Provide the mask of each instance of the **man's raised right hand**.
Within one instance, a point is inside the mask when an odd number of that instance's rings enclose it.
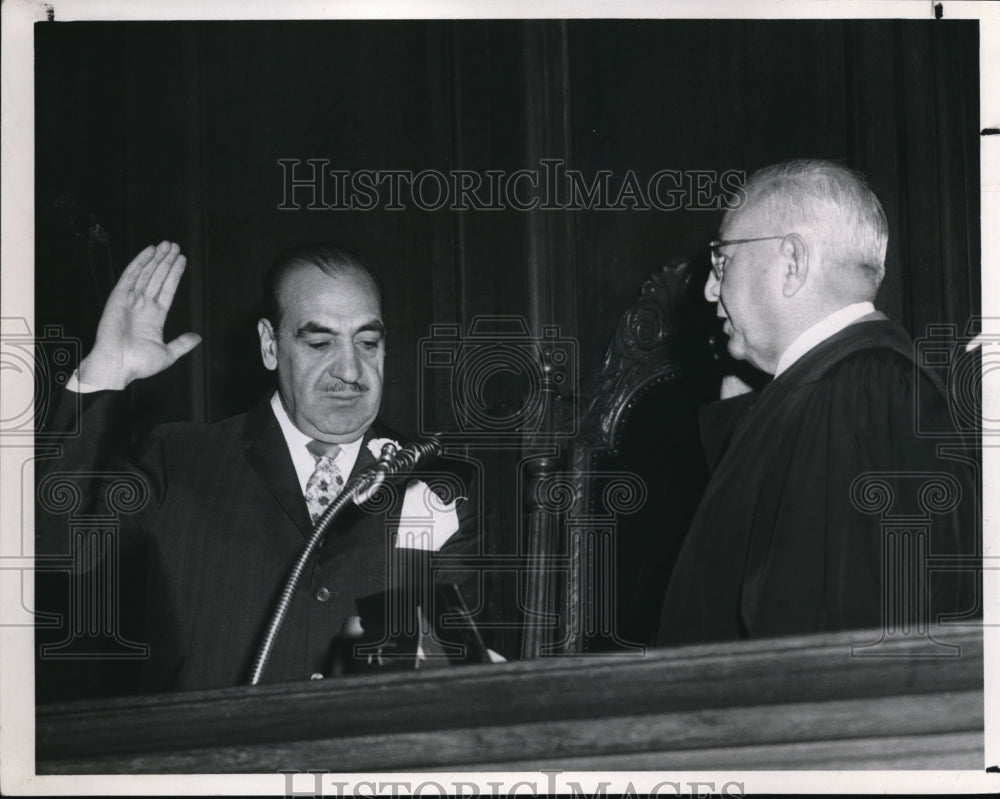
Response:
[[[155,247],[151,245],[138,254],[126,268],[107,301],[99,323],[94,348],[80,364],[78,378],[81,384],[104,389],[122,389],[134,380],[152,376],[166,369],[201,343],[201,336],[192,332],[185,333],[168,343],[163,340],[164,323],[187,261],[176,243],[164,241]]]

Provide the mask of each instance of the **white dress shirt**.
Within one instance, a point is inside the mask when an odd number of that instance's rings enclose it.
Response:
[[[303,495],[309,478],[316,467],[316,458],[305,448],[313,439],[300,431],[291,420],[280,399],[278,392],[275,392],[271,399],[271,406],[280,426],[291,456]],[[346,483],[358,457],[364,435],[353,442],[339,445],[340,449],[334,461],[337,468]]]
[[[874,304],[866,301],[848,305],[829,315],[800,334],[782,354],[779,360],[774,375],[775,379],[810,350],[823,341],[827,339],[862,317],[875,312]]]

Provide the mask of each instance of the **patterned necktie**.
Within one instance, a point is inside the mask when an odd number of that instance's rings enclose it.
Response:
[[[339,445],[313,440],[305,446],[316,459],[316,467],[306,483],[305,497],[310,516],[314,525],[329,505],[343,489],[344,481],[335,463],[335,459],[340,450]]]

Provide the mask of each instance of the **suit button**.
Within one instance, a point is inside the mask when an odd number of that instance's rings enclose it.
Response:
[[[318,601],[322,602],[326,602],[330,597],[331,593],[326,587],[322,587],[316,592],[315,596]]]
[[[324,675],[321,673],[313,673],[310,677],[311,680],[319,680],[324,678]]]

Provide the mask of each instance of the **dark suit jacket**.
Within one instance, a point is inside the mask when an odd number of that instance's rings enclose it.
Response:
[[[141,564],[144,581],[145,635],[152,654],[143,668],[142,691],[214,688],[246,683],[261,638],[291,568],[313,530],[285,441],[267,397],[249,412],[215,423],[176,423],[161,425],[124,454],[122,422],[128,418],[121,391],[82,395],[81,436],[66,442],[62,457],[41,465],[39,481],[40,494],[57,488],[44,475],[58,470],[80,488],[82,509],[108,512],[110,471],[134,475],[149,491],[142,508],[121,516],[120,549],[126,562]],[[351,505],[336,521],[320,551],[306,569],[262,681],[271,682],[303,679],[330,672],[331,644],[347,617],[358,615],[355,600],[390,589],[409,571],[411,587],[429,572],[430,554],[395,548],[393,540],[406,482],[397,478],[374,510]],[[473,556],[479,551],[479,492],[473,469],[431,464],[425,482],[437,475],[460,484],[459,529],[447,542],[439,555]],[[38,553],[67,551],[67,514],[38,511]],[[480,601],[474,573],[436,572],[435,580],[462,581],[467,602],[474,607]],[[374,437],[400,438],[377,422],[367,433],[354,472],[375,463],[366,443]],[[66,409],[56,412],[52,428],[66,423]]]

